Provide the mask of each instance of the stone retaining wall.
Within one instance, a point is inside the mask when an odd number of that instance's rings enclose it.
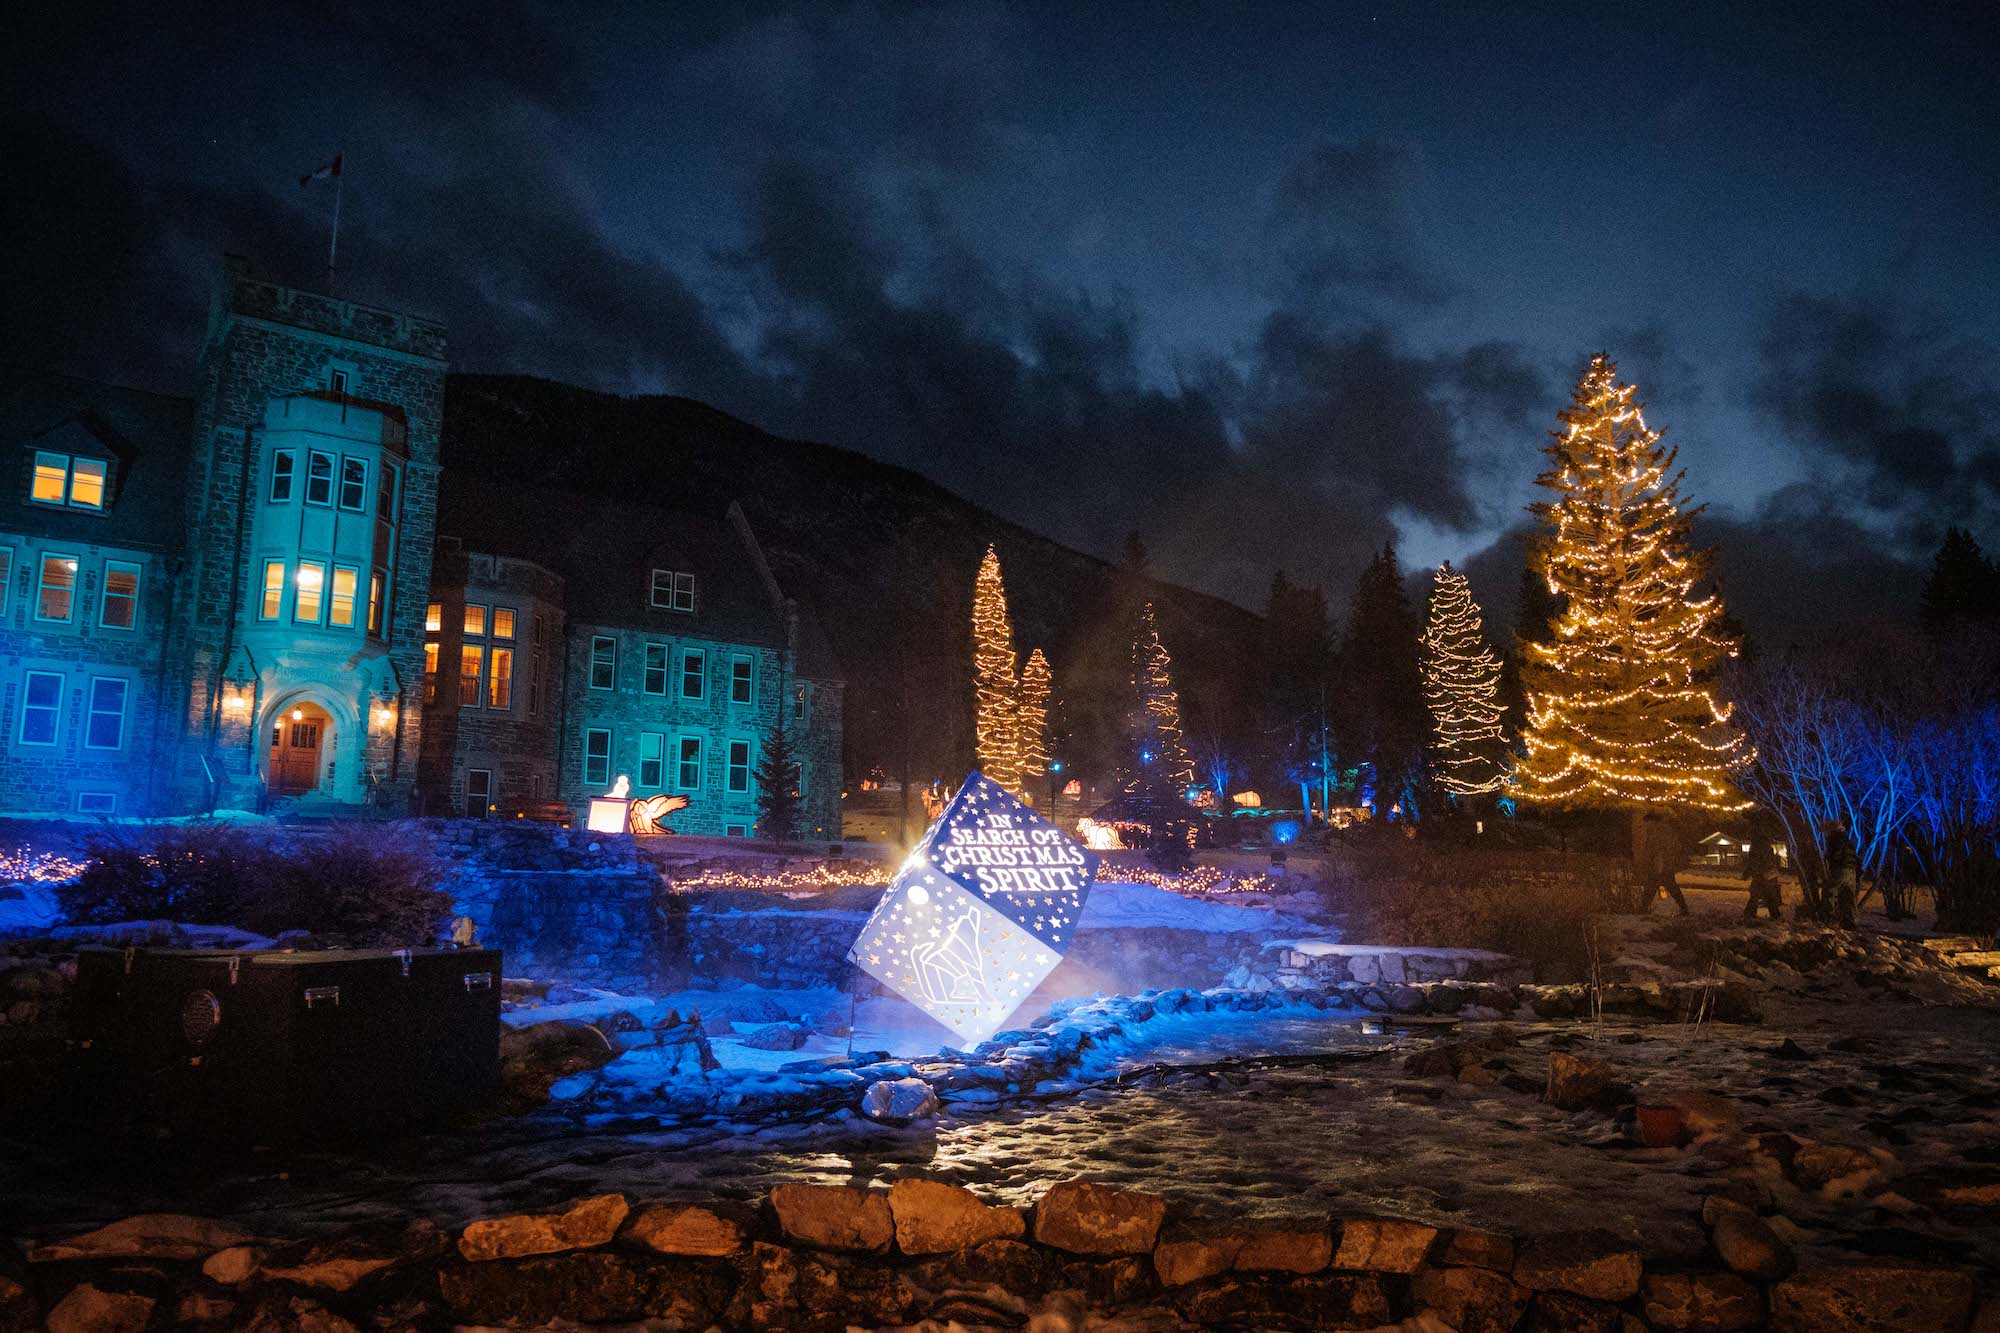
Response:
[[[951,1183],[908,1177],[883,1190],[786,1183],[755,1204],[634,1204],[618,1193],[582,1199],[553,1212],[475,1220],[454,1235],[428,1222],[291,1242],[256,1237],[229,1222],[171,1215],[140,1217],[0,1260],[0,1328],[121,1331],[170,1326],[187,1329],[629,1325],[830,1333],[852,1326],[1075,1327],[1108,1315],[1127,1328],[1173,1328],[1551,1330],[1870,1330],[1945,1333],[1994,1327],[2000,1293],[1981,1293],[1970,1269],[1825,1251],[1800,1262],[1751,1208],[1714,1195],[1704,1213],[1712,1243],[1695,1258],[1664,1263],[1602,1230],[1513,1237],[1475,1228],[1443,1229],[1394,1217],[1304,1215],[1255,1221],[1176,1214],[1161,1197],[1080,1182],[1054,1184],[1029,1208],[993,1206]]]

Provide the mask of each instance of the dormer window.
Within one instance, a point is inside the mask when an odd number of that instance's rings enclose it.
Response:
[[[43,504],[101,510],[104,505],[108,468],[105,461],[37,450],[31,492],[32,500]]]
[[[682,612],[693,612],[695,608],[695,581],[692,573],[670,571],[656,568],[651,573],[650,604],[656,608]]]

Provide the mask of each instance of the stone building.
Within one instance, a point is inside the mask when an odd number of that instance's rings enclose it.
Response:
[[[559,801],[580,809],[606,766],[692,798],[670,826],[723,834],[755,823],[737,763],[775,719],[781,691],[798,682],[810,828],[838,832],[840,684],[822,639],[777,588],[741,515],[703,519],[533,492],[510,496],[439,472],[447,341],[438,323],[263,281],[232,256],[217,273],[194,397],[158,395],[31,371],[0,368],[0,446],[13,448],[12,497],[0,501],[0,812],[133,817],[218,810],[529,812]],[[681,672],[694,660],[721,695],[649,695],[647,665],[664,650]],[[607,692],[590,655],[609,637],[627,654]],[[750,703],[732,674],[748,659]],[[441,501],[456,515],[438,541]]]

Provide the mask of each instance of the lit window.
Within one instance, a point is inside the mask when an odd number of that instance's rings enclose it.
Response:
[[[508,709],[511,704],[511,673],[513,649],[495,647],[491,652],[491,663],[488,675],[488,706],[497,709]]]
[[[56,743],[63,676],[55,673],[30,671],[25,677],[20,741],[26,745],[52,745]]]
[[[346,456],[342,461],[342,468],[339,497],[339,507],[344,510],[360,512],[365,510],[367,469],[365,460]]]
[[[42,557],[38,600],[35,618],[40,621],[69,622],[72,618],[78,563],[76,557],[59,554],[46,554]]]
[[[750,789],[750,745],[748,741],[734,740],[729,742],[727,756],[727,791],[733,794],[747,794]]]
[[[663,785],[664,739],[662,733],[646,732],[640,734],[639,743],[638,787],[655,791]]]
[[[695,790],[701,786],[702,771],[702,741],[700,737],[686,736],[679,739],[677,785],[682,790]]]
[[[271,560],[265,562],[260,619],[276,620],[281,614],[285,577],[285,564],[281,561]]]
[[[594,636],[592,640],[589,685],[591,689],[608,690],[615,688],[616,664],[616,640],[608,636]]]
[[[30,498],[37,502],[58,505],[65,504],[67,497],[69,459],[67,455],[37,452]]]
[[[393,523],[395,516],[395,509],[398,475],[396,469],[385,464],[380,467],[378,487],[378,498],[377,513],[380,520]]]
[[[385,575],[380,569],[371,572],[367,621],[367,632],[371,635],[381,637],[384,631],[383,623],[385,583]]]
[[[11,569],[14,551],[10,547],[0,546],[0,616],[4,616],[8,607],[11,585]]]
[[[468,769],[465,780],[466,814],[468,818],[481,819],[487,818],[491,811],[492,775],[491,770],[479,769]]]
[[[436,681],[439,659],[439,644],[435,641],[428,641],[425,645],[425,704],[434,703],[436,698]]]
[[[122,745],[128,684],[120,679],[98,678],[92,681],[85,730],[84,746],[90,749],[119,749]]]
[[[694,576],[690,573],[654,569],[651,574],[650,603],[657,608],[692,613],[695,603]]]
[[[648,643],[644,649],[644,670],[643,691],[647,694],[664,696],[667,692],[669,650],[667,645]]]
[[[441,605],[437,603],[429,603],[426,610],[425,631],[431,633],[441,632]]]
[[[701,700],[705,692],[705,653],[700,650],[687,649],[682,654],[682,698]]]
[[[751,704],[754,698],[754,663],[752,658],[742,655],[733,657],[730,692],[731,702],[735,704]]]
[[[793,717],[795,721],[803,722],[807,720],[808,714],[808,685],[804,683],[797,683],[794,688],[793,709]]]
[[[483,605],[467,604],[464,609],[463,632],[467,637],[478,637],[485,635],[486,609]]]
[[[511,640],[515,638],[515,612],[508,608],[495,608],[493,612],[493,637]]]
[[[296,592],[294,606],[294,621],[302,623],[318,623],[321,618],[325,578],[325,565],[315,562],[302,562],[298,568]]]
[[[69,502],[72,506],[99,509],[103,507],[107,467],[103,461],[78,458],[73,460]]]
[[[339,627],[351,627],[355,624],[356,598],[358,587],[358,572],[352,568],[336,566],[333,571],[329,616],[330,624]]]
[[[108,560],[106,565],[100,614],[100,625],[113,628],[130,629],[135,627],[141,567],[135,563]]]
[[[332,504],[333,462],[331,455],[314,451],[309,453],[307,485],[305,495],[306,503],[325,506]]]
[[[272,470],[269,499],[273,503],[288,502],[293,492],[295,458],[293,451],[275,451],[272,457]]]
[[[583,776],[585,784],[593,788],[609,785],[611,734],[608,729],[593,728],[585,730],[584,741]]]
[[[480,687],[485,650],[482,646],[466,645],[461,648],[461,664],[459,698],[461,705],[477,706],[480,698]]]

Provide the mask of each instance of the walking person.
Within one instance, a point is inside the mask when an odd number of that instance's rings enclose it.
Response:
[[[1845,929],[1852,929],[1855,924],[1858,887],[1858,861],[1844,816],[1833,821],[1827,830],[1825,860],[1826,866],[1825,907],[1830,913],[1833,923]]]
[[[1663,893],[1675,902],[1683,916],[1692,914],[1675,876],[1686,856],[1678,832],[1673,822],[1656,812],[1648,812],[1643,819],[1642,912],[1649,913],[1657,897]]]
[[[1766,831],[1753,828],[1745,865],[1749,881],[1749,896],[1743,915],[1744,921],[1755,921],[1760,907],[1767,910],[1770,920],[1781,919],[1781,896],[1778,875],[1778,862],[1774,846]]]

